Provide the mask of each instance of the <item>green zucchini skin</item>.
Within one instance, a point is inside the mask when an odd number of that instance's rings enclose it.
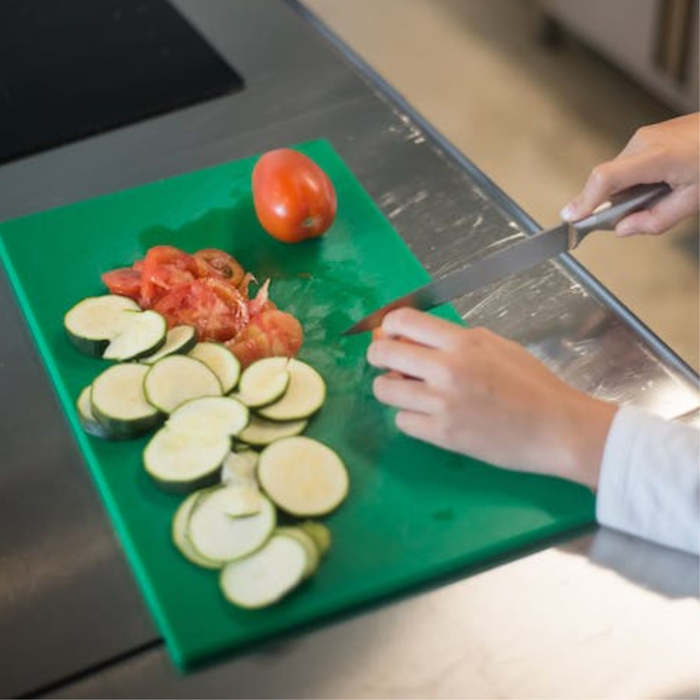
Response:
[[[110,342],[109,340],[94,340],[75,335],[71,331],[66,328],[65,330],[68,338],[71,343],[77,350],[86,355],[94,357],[102,357],[103,352],[105,351]]]
[[[129,298],[116,295],[103,295],[99,297],[87,297],[82,299],[75,304],[64,314],[63,325],[69,341],[77,349],[84,354],[95,357],[101,357],[111,341],[111,333],[107,332],[105,338],[90,338],[74,332],[70,329],[69,319],[72,313],[77,312],[78,307],[105,303],[107,307],[117,304],[121,307],[119,311],[127,310],[136,312],[140,311],[138,304]],[[115,310],[107,308],[107,312]]]
[[[165,344],[167,336],[167,323],[165,318],[160,314],[152,310],[125,312],[133,314],[134,323],[143,323],[145,318],[153,330],[158,330],[158,337],[147,345],[125,346],[120,353],[115,353],[111,346],[122,343],[125,337],[129,336],[130,328],[126,325],[121,333],[114,337],[103,354],[104,359],[120,362],[130,362],[150,355],[156,352]]]
[[[196,342],[187,355],[198,360],[206,365],[215,375],[219,381],[224,395],[230,394],[238,384],[241,374],[240,361],[224,343],[209,341]],[[223,373],[219,362],[223,359],[226,366]]]
[[[221,568],[220,563],[209,559],[198,553],[190,542],[187,534],[187,530],[191,513],[197,502],[207,490],[203,491],[196,491],[192,493],[181,503],[173,517],[171,528],[171,537],[174,545],[185,558],[192,563],[200,567],[208,569],[217,569]]]
[[[93,404],[92,408],[94,416],[99,424],[109,435],[111,439],[129,439],[137,437],[146,433],[162,424],[165,418],[164,414],[157,412],[150,416],[140,418],[127,421],[113,418],[104,414]]]
[[[287,422],[308,419],[318,411],[325,402],[327,391],[325,381],[318,371],[305,362],[291,358],[288,365],[288,370],[290,374],[290,379],[287,390],[278,401],[255,411],[260,417],[272,422]],[[303,405],[294,406],[294,400],[300,391],[305,393],[316,392],[313,402],[307,399],[306,403],[297,401]]]
[[[115,439],[104,426],[101,425],[95,418],[91,408],[90,401],[91,385],[87,385],[81,392],[76,400],[75,405],[79,420],[84,431],[90,435],[103,439]],[[83,403],[87,404],[83,409]]]
[[[308,424],[308,420],[304,419],[296,421],[269,421],[258,416],[252,415],[248,425],[236,437],[237,442],[249,446],[249,448],[263,448],[277,440],[298,435],[304,432]],[[265,435],[260,432],[267,423],[267,430],[278,431],[276,435],[275,433]]]
[[[163,474],[162,465],[158,463],[159,450],[163,449],[159,444],[156,448],[157,441],[178,434],[166,425],[155,433],[144,449],[142,455],[142,461],[144,469],[150,478],[162,489],[171,493],[187,493],[194,490],[204,489],[210,486],[219,485],[222,465],[230,450],[230,438],[226,436],[220,436],[222,450],[214,452],[215,458],[204,464],[205,471],[197,476],[193,476],[178,478],[168,478],[171,474]],[[196,448],[196,438],[194,442]]]
[[[188,494],[194,491],[220,485],[220,474],[221,464],[212,470],[212,471],[193,480],[184,480],[180,481],[166,480],[160,478],[154,474],[146,467],[145,470],[151,480],[162,490],[168,493],[177,494]]]
[[[140,362],[147,364],[153,364],[158,360],[169,355],[180,354],[188,354],[194,347],[197,343],[197,334],[194,327],[183,324],[170,329],[166,334],[164,345],[157,350],[150,354],[140,358]],[[168,336],[174,331],[180,328],[186,328],[190,330],[189,337],[174,348],[168,350],[168,352],[157,356],[160,351],[167,345],[169,339]]]

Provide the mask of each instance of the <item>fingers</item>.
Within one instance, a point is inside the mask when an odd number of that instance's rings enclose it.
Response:
[[[385,333],[391,336],[401,336],[407,339],[432,348],[445,348],[452,345],[456,336],[462,329],[455,324],[411,308],[406,307],[392,311],[385,316],[382,323],[382,328]]]
[[[439,429],[436,418],[432,416],[420,413],[409,411],[399,411],[396,416],[395,421],[399,430],[412,437],[439,445]]]
[[[581,193],[565,206],[561,212],[562,218],[567,221],[576,221],[590,214],[601,204],[608,200],[611,195],[633,185],[664,180],[659,175],[659,168],[655,163],[657,159],[655,153],[645,152],[641,153],[623,156],[596,166],[592,171]]]
[[[615,230],[616,234],[622,237],[637,234],[644,234],[657,235],[664,232],[683,219],[696,213],[698,197],[697,186],[681,188],[673,191],[650,209],[637,212],[626,217],[618,223]]]
[[[443,403],[442,399],[431,390],[424,382],[405,378],[391,378],[386,375],[375,378],[373,386],[374,394],[379,401],[400,409],[406,409],[421,413],[430,414],[438,412],[441,408]]]
[[[438,353],[432,349],[398,340],[391,340],[387,339],[373,342],[369,347],[367,357],[369,363],[378,368],[393,370],[414,377],[426,380],[441,371],[441,366]]]

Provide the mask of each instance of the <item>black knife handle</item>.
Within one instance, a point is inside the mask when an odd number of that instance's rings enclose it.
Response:
[[[649,208],[660,199],[670,193],[671,189],[668,184],[661,182],[657,183],[636,185],[612,195],[607,203],[590,215],[571,224],[572,248],[576,247],[586,235],[597,230],[614,230],[617,223],[628,215],[640,210]]]

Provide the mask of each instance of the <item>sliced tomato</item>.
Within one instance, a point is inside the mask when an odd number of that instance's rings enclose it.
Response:
[[[143,262],[140,304],[145,308],[151,308],[155,302],[167,292],[175,287],[194,280],[197,272],[197,266],[192,256],[172,246],[154,246],[148,250]]]
[[[247,310],[243,304],[243,312],[240,306],[232,306],[226,298],[211,285],[212,279],[203,279],[181,284],[168,292],[155,302],[153,309],[164,315],[171,327],[180,324],[189,324],[196,328],[200,340],[226,341],[239,334],[247,322]]]
[[[204,249],[194,253],[193,257],[197,268],[197,276],[201,278],[208,277],[216,277],[228,280],[237,286],[244,278],[244,270],[237,260],[227,253],[218,249]]]
[[[103,282],[112,294],[123,295],[138,301],[141,289],[141,273],[133,268],[119,268],[104,273],[101,278]]]
[[[252,318],[247,326],[234,340],[227,343],[228,348],[232,350],[244,367],[261,358],[273,356],[294,356],[299,350],[303,341],[303,331],[300,323],[293,315],[274,309],[263,311]]]

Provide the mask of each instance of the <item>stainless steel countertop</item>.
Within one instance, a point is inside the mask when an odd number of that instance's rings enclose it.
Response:
[[[42,693],[52,697],[288,697],[695,696],[699,693],[698,559],[603,529],[465,578],[261,647],[188,676],[180,676],[171,665],[138,592],[3,275],[0,279],[0,392],[13,400],[0,425],[4,464],[0,474],[0,639],[0,696]],[[0,220],[64,204],[306,139],[327,137],[433,275],[536,230],[536,225],[346,49],[329,44],[318,26],[281,1],[176,0],[179,8],[247,79],[245,91],[0,167]],[[700,423],[700,398],[693,374],[572,261],[564,258],[459,300],[457,307],[469,324],[484,324],[523,343],[573,384],[601,396],[644,406],[661,415]]]

